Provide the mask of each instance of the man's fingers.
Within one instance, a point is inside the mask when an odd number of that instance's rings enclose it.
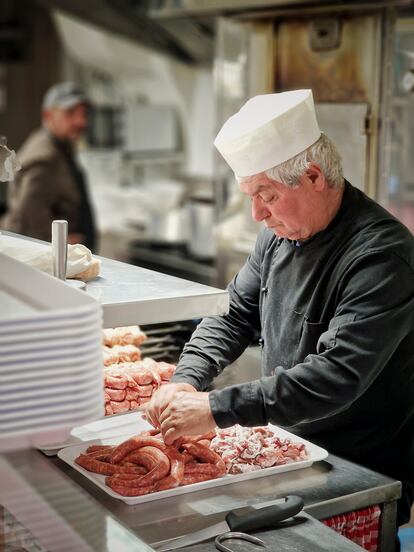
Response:
[[[175,427],[171,427],[164,433],[163,434],[163,438],[166,445],[172,445],[175,440],[181,436],[181,433],[177,432],[176,428]]]

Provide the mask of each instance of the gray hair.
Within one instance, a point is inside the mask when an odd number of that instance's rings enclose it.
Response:
[[[266,176],[271,179],[282,183],[289,187],[294,188],[299,186],[299,179],[303,176],[311,162],[315,163],[319,166],[327,181],[330,187],[341,187],[344,181],[341,156],[334,144],[326,135],[322,133],[319,139],[307,149],[277,166],[265,171]],[[247,178],[242,178],[235,176],[239,183]]]

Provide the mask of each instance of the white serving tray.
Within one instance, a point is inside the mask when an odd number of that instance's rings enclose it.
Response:
[[[309,455],[308,459],[302,461],[294,462],[285,465],[266,468],[252,472],[239,474],[228,474],[216,479],[188,485],[135,497],[124,497],[118,494],[105,484],[105,476],[89,472],[75,463],[75,459],[91,445],[100,444],[116,445],[126,440],[129,437],[126,435],[108,439],[101,439],[79,445],[67,447],[58,452],[58,457],[89,479],[110,496],[124,502],[129,505],[134,505],[191,492],[203,490],[208,488],[230,484],[270,475],[274,475],[311,466],[316,461],[324,460],[328,455],[328,451],[314,444],[280,428],[269,424],[269,428],[273,430],[279,438],[289,438],[293,441],[305,444]]]
[[[125,436],[125,440],[129,436],[154,427],[143,419],[141,413],[137,411],[131,411],[109,416],[72,429],[70,436],[66,441],[58,443],[54,443],[48,446],[39,448],[48,456],[56,455],[59,450],[70,446],[79,445],[86,442],[103,440],[115,437],[120,437]]]

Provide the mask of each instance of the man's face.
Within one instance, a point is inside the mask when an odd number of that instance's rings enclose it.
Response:
[[[88,122],[88,108],[86,104],[82,103],[69,108],[54,107],[46,110],[43,113],[43,119],[48,129],[57,137],[62,140],[67,140],[71,142],[75,142],[79,140],[86,130]]]
[[[254,220],[264,223],[268,228],[272,229],[277,236],[297,240],[306,240],[324,227],[327,208],[326,195],[322,191],[326,184],[324,177],[317,166],[316,172],[308,171],[301,177],[298,187],[290,188],[279,182],[270,179],[263,173],[249,177],[241,182],[239,186],[242,192],[250,197],[252,202],[252,216]]]

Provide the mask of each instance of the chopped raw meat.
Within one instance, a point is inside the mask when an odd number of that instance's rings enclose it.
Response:
[[[126,326],[128,327],[109,328],[103,330],[103,336],[104,344],[110,347],[117,345],[130,345],[130,344],[138,346],[142,344],[147,338],[144,332],[140,330],[139,326]]]
[[[236,425],[229,428],[216,430],[217,436],[211,441],[211,448],[221,456],[225,464],[228,473],[243,473],[263,468],[285,464],[306,459],[307,453],[304,443],[294,443],[289,439],[282,439],[278,437],[267,427],[248,428]]]
[[[141,351],[137,346],[147,338],[137,325],[119,328],[111,328],[104,330],[104,345],[103,349],[104,363],[105,415],[110,415],[128,410],[134,410],[150,400],[154,391],[163,384],[169,381],[175,370],[175,365],[164,362],[160,362],[148,357],[141,360]]]

